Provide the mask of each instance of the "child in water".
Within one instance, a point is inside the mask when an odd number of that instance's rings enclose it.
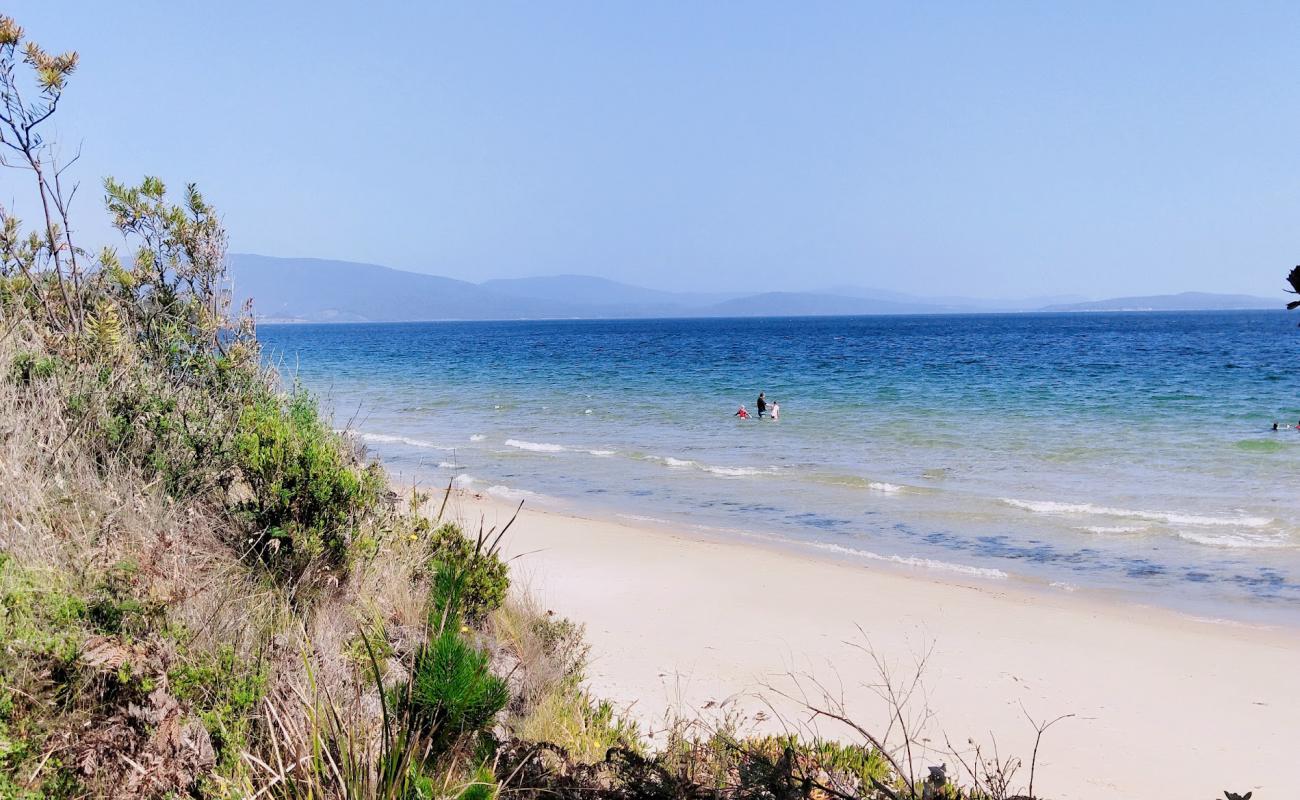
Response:
[[[779,418],[779,404],[774,401],[771,404],[770,409],[771,417],[772,421],[777,421]]]
[[[742,404],[737,412],[733,415],[742,419],[751,419],[750,415],[743,404]]]

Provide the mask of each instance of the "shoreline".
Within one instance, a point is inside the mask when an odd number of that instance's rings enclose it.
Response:
[[[807,713],[788,697],[830,686],[856,719],[882,731],[889,712],[868,684],[878,682],[872,653],[899,679],[912,673],[913,660],[928,653],[922,681],[924,702],[911,704],[927,742],[923,766],[947,762],[951,776],[959,769],[944,743],[944,733],[965,753],[968,736],[1025,759],[1019,782],[1026,782],[1034,730],[1027,717],[1041,722],[1073,713],[1045,734],[1038,758],[1036,789],[1054,798],[1214,796],[1227,788],[1237,792],[1298,789],[1288,743],[1300,740],[1300,693],[1285,693],[1300,657],[1300,630],[1209,620],[1166,609],[1108,601],[1088,593],[1046,592],[1018,579],[996,580],[873,562],[859,564],[777,545],[628,520],[601,519],[526,506],[502,543],[518,587],[535,594],[545,607],[586,625],[592,650],[589,687],[650,729],[662,723],[669,708],[689,717],[744,717],[746,727],[766,733],[807,725]],[[450,517],[490,527],[508,522],[517,503],[458,489],[447,504]],[[823,723],[812,732],[846,739],[847,730]]]
[[[1045,600],[1054,598],[1157,613],[1207,624],[1263,630],[1287,631],[1300,637],[1300,605],[1293,611],[1269,605],[1242,604],[1227,608],[1219,602],[1169,596],[1134,586],[1082,584],[1017,569],[1019,562],[1003,559],[1002,563],[986,561],[973,563],[925,555],[869,550],[810,539],[806,540],[769,530],[722,527],[712,524],[694,524],[619,510],[606,504],[541,493],[475,480],[476,485],[460,484],[453,477],[453,495],[479,496],[486,503],[514,508],[523,500],[528,511],[576,518],[619,526],[641,528],[659,533],[741,546],[750,546],[851,567],[874,566],[889,573],[914,579],[948,583],[965,580],[998,585]],[[423,491],[440,496],[446,486],[420,484]]]

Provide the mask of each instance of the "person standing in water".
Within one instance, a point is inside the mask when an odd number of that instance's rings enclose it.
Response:
[[[767,407],[767,405],[764,392],[760,391],[756,404],[758,418],[762,419]]]
[[[742,419],[748,419],[751,417],[742,403],[737,412],[732,416],[738,417]]]
[[[773,401],[771,408],[771,417],[772,421],[779,421],[779,403]]]

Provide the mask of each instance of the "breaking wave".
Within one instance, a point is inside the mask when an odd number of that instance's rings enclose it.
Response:
[[[537,443],[513,439],[509,439],[504,442],[508,446],[527,451],[545,453],[573,452],[584,453],[599,457],[606,457],[615,455],[618,451],[607,449],[593,449],[577,448],[551,443]]]
[[[1155,512],[1099,506],[1088,503],[1067,503],[1051,501],[1029,501],[1010,498],[1000,498],[1001,502],[1009,506],[1036,513],[1047,515],[1092,515],[1145,520],[1175,525],[1244,527],[1249,528],[1261,528],[1270,525],[1274,520],[1265,517],[1243,516],[1230,517],[1187,514],[1175,512]]]
[[[916,567],[949,572],[987,579],[1006,579],[1009,575],[1000,569],[979,567],[914,556],[883,555],[870,551],[857,549],[824,542],[805,542],[815,548],[868,560],[892,563],[910,567]],[[793,540],[785,540],[795,544],[801,544]]]
[[[401,436],[378,433],[356,432],[352,434],[365,442],[402,444],[419,448],[448,451],[454,448],[439,445],[430,441]]]
[[[512,439],[506,439],[505,445],[519,449],[534,452],[544,452],[549,453],[562,452],[567,449],[563,445],[548,443],[537,443]]]
[[[775,474],[778,470],[777,466],[771,466],[763,468],[718,466],[705,464],[697,461],[664,456],[648,456],[647,460],[659,462],[669,467],[681,469],[692,468],[708,473],[724,477],[744,477]]]
[[[1178,538],[1198,544],[1214,547],[1233,549],[1268,549],[1290,547],[1294,545],[1284,533],[1272,535],[1254,535],[1239,533],[1205,533],[1189,531],[1178,531]]]

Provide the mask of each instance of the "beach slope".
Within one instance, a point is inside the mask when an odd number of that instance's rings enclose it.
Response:
[[[824,687],[864,726],[883,733],[890,713],[878,696],[881,665],[901,684],[924,657],[921,688],[913,697],[906,717],[919,722],[928,752],[917,755],[918,768],[946,761],[951,775],[959,769],[948,744],[969,758],[969,740],[1025,760],[1016,783],[1026,784],[1035,731],[1032,724],[1071,714],[1045,733],[1037,762],[1036,793],[1051,798],[1211,798],[1228,789],[1278,798],[1300,792],[1294,765],[1295,743],[1300,741],[1300,694],[1293,689],[1300,647],[1297,632],[1200,620],[1159,609],[1119,604],[1068,592],[1035,592],[1010,580],[972,578],[935,571],[840,562],[747,542],[708,539],[658,526],[525,508],[506,538],[514,579],[552,610],[586,624],[592,649],[591,687],[649,726],[660,725],[669,711],[693,715],[743,714],[759,730],[806,725],[810,715],[783,695],[806,693],[814,705],[824,705]],[[514,506],[464,493],[453,500],[453,512],[473,528],[507,522]],[[823,735],[849,739],[848,731],[824,719],[813,723]]]

